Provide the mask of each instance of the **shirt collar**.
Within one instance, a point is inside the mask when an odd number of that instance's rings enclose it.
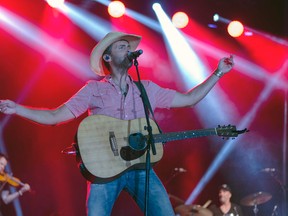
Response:
[[[113,84],[114,84],[113,79],[112,81],[112,77],[109,73],[109,75],[107,75],[104,77],[105,81],[110,83]],[[132,77],[128,74],[127,78],[126,79],[126,80],[128,84],[132,82],[133,82],[133,81]]]

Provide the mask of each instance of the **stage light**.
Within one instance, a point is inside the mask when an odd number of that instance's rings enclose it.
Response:
[[[251,31],[245,31],[244,34],[246,36],[253,36],[253,32]]]
[[[158,3],[154,3],[152,6],[153,10],[157,10],[162,9],[161,5]]]
[[[219,21],[219,17],[220,18],[218,14],[214,14],[213,19],[214,23],[215,22]]]
[[[111,16],[115,18],[118,18],[124,15],[125,11],[125,5],[120,1],[113,1],[109,4],[108,9],[108,11],[110,15]]]
[[[47,2],[49,5],[50,6],[53,8],[58,8],[62,6],[63,6],[63,5],[65,1],[66,0],[47,0]]]
[[[182,12],[178,12],[174,14],[172,18],[172,22],[175,27],[178,28],[183,28],[187,26],[189,21],[189,19],[186,13]]]
[[[256,29],[245,26],[245,30],[244,35],[247,36],[252,36],[256,34],[260,35],[277,43],[282,45],[287,46],[287,40],[277,37],[276,37],[273,35],[269,34],[265,32],[260,31]],[[229,25],[232,21],[217,14],[214,14],[213,19],[216,22],[221,22]],[[243,27],[243,32],[244,30],[244,26],[240,23],[239,27],[241,28]],[[242,27],[240,26],[242,25]]]
[[[163,36],[165,37],[167,46],[170,49],[172,57],[175,61],[176,64],[179,69],[179,72],[183,75],[181,76],[186,77],[182,79],[185,80],[185,84],[189,88],[192,83],[197,83],[204,79],[204,72],[207,70],[195,52],[188,43],[186,39],[180,31],[175,27],[170,18],[167,14],[159,4],[153,4],[153,8],[160,24],[163,32]]]
[[[207,25],[209,28],[216,29],[218,26],[214,24],[211,24],[211,23]]]
[[[216,22],[220,22],[228,24],[232,21],[230,20],[222,17],[218,14],[214,14],[213,17],[213,21]]]
[[[227,30],[230,36],[234,37],[238,37],[242,35],[244,30],[244,27],[242,23],[238,21],[232,21],[232,23],[231,21],[227,27]]]

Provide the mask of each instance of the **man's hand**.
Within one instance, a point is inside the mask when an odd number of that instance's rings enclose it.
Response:
[[[29,191],[30,191],[30,185],[28,184],[24,184],[24,185],[18,192],[21,196],[24,192]]]
[[[230,55],[229,59],[228,57],[226,57],[219,60],[221,61],[219,61],[217,70],[222,72],[224,74],[228,72],[233,68],[234,64],[233,55]]]
[[[6,114],[15,114],[16,112],[16,108],[17,104],[14,102],[10,100],[0,100],[0,112]]]

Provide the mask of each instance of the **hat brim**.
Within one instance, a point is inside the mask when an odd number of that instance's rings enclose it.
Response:
[[[107,47],[111,45],[111,44],[120,40],[125,40],[129,42],[131,51],[135,51],[140,42],[142,37],[137,35],[132,34],[128,34],[120,32],[109,32],[103,39],[99,41],[95,47],[93,49],[90,56],[90,64],[91,68],[96,74],[100,76],[104,76],[108,74],[109,72],[105,67],[103,61],[102,56]]]

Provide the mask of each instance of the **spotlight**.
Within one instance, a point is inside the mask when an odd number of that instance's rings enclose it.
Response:
[[[220,16],[219,14],[214,14],[213,17],[213,21],[216,22],[220,22],[224,23],[229,24],[229,22],[232,20],[229,20]]]
[[[120,1],[113,1],[109,4],[108,8],[108,12],[110,15],[111,16],[115,18],[118,18],[124,15],[125,11],[125,5]]]
[[[251,31],[245,31],[244,34],[246,36],[253,36],[253,32]]]
[[[227,30],[230,36],[234,37],[238,37],[241,36],[244,30],[244,28],[241,22],[237,21],[232,21],[232,23],[231,21],[227,27]]]
[[[52,7],[53,8],[59,8],[64,4],[65,0],[47,0],[48,5]]]
[[[174,14],[172,18],[172,22],[175,27],[178,28],[182,28],[186,27],[189,21],[189,19],[186,13],[182,12],[178,12]]]
[[[220,18],[218,14],[214,14],[213,19],[214,23],[215,22],[219,21],[219,17]]]
[[[162,8],[160,4],[158,3],[154,3],[152,6],[153,10],[158,10]]]
[[[207,25],[209,28],[216,29],[217,27],[217,25],[213,24],[212,25],[211,23]]]

